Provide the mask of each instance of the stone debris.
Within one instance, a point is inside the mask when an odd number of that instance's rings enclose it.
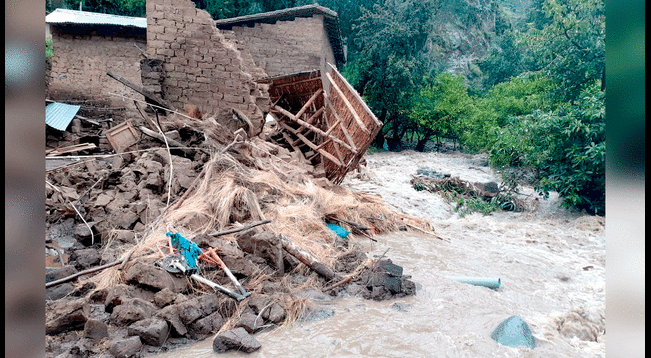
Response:
[[[243,328],[236,328],[223,333],[216,336],[213,341],[213,350],[218,353],[224,353],[228,351],[235,350],[250,353],[255,351],[261,348],[260,343]]]

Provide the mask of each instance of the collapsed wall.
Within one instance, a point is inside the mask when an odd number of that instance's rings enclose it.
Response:
[[[303,18],[299,17],[289,21],[278,21],[274,24],[256,23],[253,27],[243,26],[233,26],[232,30],[237,38],[246,45],[256,64],[264,69],[271,77],[275,76],[319,69],[324,73],[329,70],[325,63],[336,63],[334,54],[330,46],[324,24],[323,15],[315,15],[311,17]]]
[[[233,114],[233,108],[242,112],[250,121],[253,127],[248,131],[257,134],[262,130],[265,115],[269,110],[270,104],[266,86],[255,83],[251,74],[254,63],[246,59],[233,43],[229,42],[215,26],[214,21],[207,12],[196,8],[192,0],[147,0],[147,53],[150,58],[164,60],[163,66],[165,77],[162,81],[162,92],[166,100],[176,107],[186,109],[190,106],[196,106],[204,117],[212,116],[221,124],[231,130],[247,127],[246,120]],[[254,69],[258,73],[264,70]]]

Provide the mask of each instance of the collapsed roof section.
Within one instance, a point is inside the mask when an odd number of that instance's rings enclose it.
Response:
[[[329,180],[336,184],[340,184],[348,172],[356,167],[382,126],[380,122],[353,88],[330,63],[331,71],[324,76],[330,85],[328,91],[324,91],[322,85],[322,76],[320,71],[304,72],[260,80],[259,82],[269,84],[269,94],[273,103],[271,111],[279,125],[279,129],[286,146],[300,153],[313,164],[322,164]]]

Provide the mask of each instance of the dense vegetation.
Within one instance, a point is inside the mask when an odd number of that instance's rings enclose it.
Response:
[[[565,205],[603,215],[605,208],[605,45],[604,0],[481,0],[477,1],[413,0],[319,0],[319,4],[338,11],[341,31],[347,45],[348,63],[342,71],[385,125],[378,137],[379,149],[386,141],[392,149],[405,140],[416,142],[416,149],[424,151],[427,141],[450,139],[472,151],[487,151],[492,166],[529,168],[536,174],[537,188],[543,196],[555,190],[564,198]],[[226,18],[308,4],[313,0],[194,0],[198,7],[205,9],[215,18]],[[77,9],[82,1],[84,10],[145,17],[145,0],[49,0],[46,10],[62,7]],[[466,53],[483,54],[460,69],[448,60],[452,54]],[[476,44],[466,39],[481,39]]]

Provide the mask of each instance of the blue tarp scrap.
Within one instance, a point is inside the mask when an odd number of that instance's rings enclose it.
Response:
[[[165,234],[171,238],[172,246],[179,251],[179,253],[183,256],[185,260],[187,265],[192,269],[197,269],[197,263],[198,257],[202,252],[197,244],[185,238],[181,234],[168,232]]]
[[[334,224],[327,223],[326,225],[341,238],[346,238],[350,232],[339,226]]]

